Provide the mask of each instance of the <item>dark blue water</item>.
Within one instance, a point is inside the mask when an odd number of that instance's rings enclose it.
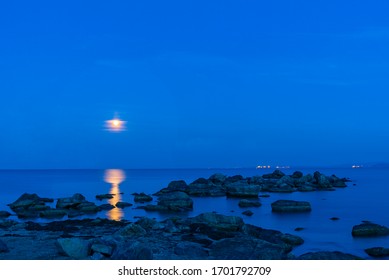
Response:
[[[365,248],[380,246],[389,247],[389,237],[369,238],[352,238],[351,233],[352,227],[366,220],[389,226],[389,184],[388,180],[389,169],[362,168],[358,169],[345,168],[337,169],[322,169],[318,170],[327,175],[335,174],[340,177],[349,177],[354,181],[346,188],[328,192],[317,192],[282,194],[271,193],[269,198],[261,198],[262,207],[250,209],[255,213],[250,218],[240,214],[243,210],[237,206],[239,199],[215,198],[194,198],[194,210],[188,213],[172,214],[184,216],[194,216],[204,212],[213,211],[223,214],[240,216],[248,223],[301,236],[306,241],[303,245],[296,248],[293,252],[297,255],[310,251],[327,250],[337,250],[368,258],[364,252]],[[4,170],[0,172],[0,188],[2,192],[0,199],[0,210],[11,211],[6,204],[13,202],[24,192],[35,193],[42,197],[57,198],[71,196],[75,193],[81,193],[89,200],[100,204],[104,203],[96,200],[94,195],[107,193],[111,192],[112,184],[105,181],[105,170]],[[143,192],[151,194],[167,186],[170,181],[181,179],[189,183],[200,177],[206,178],[215,173],[223,173],[227,175],[236,175],[251,176],[269,173],[269,170],[246,169],[180,169],[170,170],[124,170],[125,180],[119,184],[120,192],[124,192],[120,200],[133,203],[132,192]],[[279,199],[292,199],[309,201],[312,206],[312,212],[297,214],[276,214],[271,212],[270,204]],[[132,207],[124,209],[120,215],[122,219],[134,220],[136,216],[148,216],[153,218],[162,219],[166,218],[167,214],[149,213]],[[112,217],[113,213],[102,212],[92,217]],[[317,169],[299,169],[305,173],[313,173]],[[339,221],[331,221],[330,217],[339,217]],[[297,233],[294,229],[298,227],[305,228]],[[289,169],[284,171],[288,174],[295,170]],[[41,219],[36,221],[45,221]]]

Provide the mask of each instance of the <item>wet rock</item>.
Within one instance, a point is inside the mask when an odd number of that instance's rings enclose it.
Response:
[[[331,217],[330,220],[335,221],[339,220],[341,218],[335,217]]]
[[[244,215],[247,216],[252,216],[254,214],[251,210],[247,210],[241,213]]]
[[[89,241],[81,239],[82,238],[60,238],[58,239],[57,240],[57,245],[60,253],[64,254],[73,259],[86,259],[90,252],[90,245],[91,245]]]
[[[4,253],[9,252],[8,246],[7,246],[5,242],[3,242],[0,238],[0,253]]]
[[[298,179],[303,177],[303,173],[299,171],[295,171],[291,176],[291,178],[293,178]]]
[[[299,260],[360,260],[363,259],[357,256],[337,251],[320,251],[318,252],[307,253],[298,257]]]
[[[192,223],[200,223],[205,224],[209,226],[218,230],[227,231],[238,231],[244,224],[242,218],[235,216],[227,216],[219,214],[213,213],[204,213],[188,220]]]
[[[226,192],[225,187],[218,183],[217,184],[211,181],[209,181],[203,178],[200,178],[188,185],[188,189],[187,193],[191,196],[210,197],[225,196]]]
[[[271,204],[272,210],[274,212],[307,212],[311,211],[311,206],[309,202],[304,201],[284,200],[277,200]]]
[[[208,180],[213,183],[216,184],[223,184],[227,178],[227,176],[219,173],[217,173],[212,175],[211,175]]]
[[[134,196],[134,201],[138,203],[143,203],[152,201],[153,199],[152,197],[142,192],[143,193],[137,194]]]
[[[40,212],[39,216],[43,218],[49,218],[47,219],[54,218],[61,218],[68,214],[67,213],[67,212],[63,210],[59,209],[49,209],[42,212]]]
[[[368,222],[362,224],[354,226],[352,230],[352,236],[357,237],[370,237],[381,236],[385,236],[389,235],[389,228],[385,226],[380,225]]]
[[[226,184],[226,192],[227,196],[234,197],[258,197],[259,193],[261,190],[261,186],[259,185],[251,185],[245,180],[242,180]]]
[[[114,194],[99,194],[101,195],[96,195],[96,199],[100,200],[107,199],[112,199],[114,196]]]
[[[81,194],[77,193],[72,196],[73,197],[62,198],[58,199],[56,206],[56,208],[61,209],[67,209],[76,208],[82,203],[86,202],[86,200],[84,196]]]
[[[278,260],[287,259],[287,253],[288,253],[284,247],[279,245],[267,242],[263,240],[253,238],[245,237],[237,238],[231,238],[219,240],[214,242],[210,247],[209,255],[213,258],[219,260]]]
[[[317,183],[318,188],[323,189],[332,189],[332,186],[328,178],[324,175],[317,171],[315,172],[314,173],[314,177],[316,185]]]
[[[116,260],[152,260],[153,258],[153,251],[148,247],[137,241],[133,242],[130,242],[122,244],[116,248],[116,249],[113,254],[112,253],[111,259]]]
[[[235,176],[230,176],[226,178],[224,183],[227,184],[236,183],[234,182],[242,181],[244,180],[243,176],[239,175],[233,175]]]
[[[268,179],[279,179],[286,175],[281,171],[277,169],[272,173],[268,174],[266,174],[262,175],[263,178]]]
[[[207,258],[209,254],[207,250],[203,248],[200,244],[191,242],[183,241],[185,242],[182,242],[178,243],[174,249],[174,253],[179,256],[184,257],[185,255],[185,259],[198,260],[205,259]]]
[[[45,203],[49,202],[53,202],[53,199],[39,197],[37,194],[31,194],[25,193],[19,197],[16,201],[8,205],[14,212],[29,211],[38,211],[45,208],[46,207]]]
[[[249,184],[254,185],[260,185],[264,184],[265,180],[260,176],[254,176],[250,178],[249,179]]]
[[[6,211],[0,211],[0,218],[9,218],[7,217],[11,216],[11,213],[10,213]]]
[[[150,211],[154,210],[155,211],[187,211],[193,209],[193,200],[186,193],[182,192],[168,192],[170,193],[165,193],[159,196],[157,205],[148,205],[143,208]]]
[[[187,192],[188,190],[188,186],[185,181],[181,180],[177,180],[175,181],[171,181],[166,188],[164,188],[157,192],[155,195],[159,196],[165,193],[176,192],[178,191],[183,192]]]
[[[126,202],[118,202],[114,205],[118,208],[124,208],[133,206],[133,204]]]
[[[143,229],[147,230],[151,230],[157,223],[158,222],[153,219],[151,219],[147,217],[143,217],[136,221],[136,224],[140,225]]]
[[[375,247],[371,248],[365,249],[365,252],[370,256],[378,258],[382,257],[386,257],[389,256],[389,248],[379,247]]]
[[[94,243],[91,247],[91,251],[93,252],[102,254],[104,256],[111,256],[113,252],[113,247],[105,244],[99,243]]]
[[[239,207],[260,207],[262,204],[258,201],[249,200],[245,199],[241,199],[239,202]]]
[[[97,206],[101,209],[99,210],[110,210],[114,208],[115,208],[115,206],[110,204],[104,204]]]
[[[287,244],[294,246],[296,246],[300,245],[304,243],[304,241],[301,237],[289,234],[281,234],[280,236],[281,240]]]
[[[132,237],[143,236],[147,234],[146,230],[139,225],[134,223],[132,223],[128,225],[116,232],[116,235],[119,235],[125,237]]]

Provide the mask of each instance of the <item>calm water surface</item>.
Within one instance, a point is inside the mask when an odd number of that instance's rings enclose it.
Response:
[[[297,255],[310,251],[327,250],[337,250],[368,258],[364,252],[365,248],[377,246],[389,247],[389,237],[369,238],[352,238],[351,233],[352,227],[366,220],[389,226],[389,185],[388,181],[389,169],[362,168],[358,169],[345,168],[337,169],[323,169],[318,170],[327,175],[335,174],[340,177],[350,177],[354,182],[348,183],[349,187],[329,192],[317,192],[282,194],[271,193],[269,198],[261,198],[262,206],[258,208],[252,208],[254,216],[248,217],[241,214],[243,210],[237,206],[239,199],[234,199],[222,197],[216,198],[194,198],[194,211],[172,215],[194,216],[204,212],[215,211],[222,214],[240,216],[248,223],[266,228],[279,230],[283,232],[299,235],[305,240],[304,244],[294,249],[293,253]],[[89,200],[100,204],[109,202],[113,204],[120,200],[134,203],[132,193],[137,192],[154,193],[162,188],[167,186],[170,181],[182,179],[189,183],[200,177],[206,178],[215,173],[222,173],[228,175],[241,175],[246,176],[261,175],[272,171],[267,170],[247,169],[171,169],[167,170],[13,170],[0,170],[0,187],[2,191],[0,198],[0,210],[10,210],[7,204],[13,202],[24,192],[35,193],[42,197],[56,198],[71,196],[75,193],[81,193]],[[270,204],[279,199],[307,200],[312,204],[312,212],[296,214],[272,214]],[[104,217],[112,219],[135,220],[135,216],[146,216],[158,219],[167,218],[168,214],[147,213],[143,210],[131,208],[122,209],[115,209],[101,212],[91,217]],[[123,193],[110,201],[96,201],[95,194]],[[299,169],[305,173],[313,173],[316,169]],[[293,173],[293,169],[282,170],[288,174]],[[298,227],[305,228],[297,233],[294,229]],[[331,221],[330,217],[338,217],[339,221]],[[36,221],[46,221],[40,218]]]

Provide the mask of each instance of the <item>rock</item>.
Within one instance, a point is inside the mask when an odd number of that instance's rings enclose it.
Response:
[[[299,171],[295,171],[291,176],[291,178],[293,178],[298,179],[303,177],[303,173]]]
[[[43,218],[49,218],[47,219],[54,218],[61,218],[68,214],[67,213],[67,212],[63,210],[59,209],[51,209],[40,212],[39,216]]]
[[[258,197],[258,195],[261,190],[261,186],[257,185],[251,185],[245,180],[239,180],[241,181],[236,181],[232,183],[226,183],[226,192],[227,196],[234,197]]]
[[[94,243],[91,247],[91,251],[94,252],[99,253],[105,256],[111,256],[113,252],[113,247],[105,244],[99,243]]]
[[[97,206],[101,209],[99,210],[110,210],[114,208],[115,208],[115,206],[110,204],[104,204]]]
[[[57,241],[58,248],[60,252],[68,256],[73,259],[79,259],[77,260],[86,259],[89,254],[90,250],[90,245],[91,245],[89,241],[81,239],[82,238],[58,238]]]
[[[330,220],[335,221],[339,220],[341,218],[335,217],[331,217]]]
[[[286,175],[281,171],[277,169],[272,173],[270,174],[266,174],[262,175],[263,178],[268,179],[279,179]]]
[[[309,202],[302,201],[284,200],[277,200],[271,204],[272,210],[274,212],[307,212],[311,211],[311,206]]]
[[[302,227],[298,227],[293,230],[295,231],[301,231],[305,229]]]
[[[147,217],[143,217],[136,221],[136,224],[140,225],[143,229],[147,230],[151,230],[157,223],[156,221]]]
[[[113,254],[112,253],[111,259],[116,260],[152,260],[153,258],[153,253],[151,249],[145,245],[141,244],[141,243],[137,241],[135,242],[120,244],[116,249]]]
[[[219,183],[216,184],[211,181],[205,180],[207,179],[200,178],[188,185],[187,193],[191,196],[210,197],[224,196],[226,195],[226,191],[224,186],[223,186]]]
[[[10,213],[6,211],[0,211],[0,218],[9,218],[7,217],[11,216],[11,213]]]
[[[134,200],[135,202],[140,203],[149,202],[153,200],[154,199],[150,196],[142,192],[142,193],[135,195]]]
[[[235,176],[230,176],[226,178],[224,183],[226,184],[230,184],[235,182],[242,181],[244,180],[243,176],[239,175],[233,175]]]
[[[158,199],[158,206],[162,207],[169,211],[187,211],[193,209],[193,200],[186,193],[182,192],[169,192],[171,193],[166,193],[161,195]]]
[[[296,246],[300,245],[304,243],[304,241],[301,237],[289,234],[281,234],[280,239],[281,237],[281,240],[288,244],[293,245],[291,246]]]
[[[262,204],[258,201],[249,200],[245,199],[241,199],[239,202],[239,207],[260,207]]]
[[[75,208],[81,212],[86,213],[95,213],[100,211],[102,209],[100,208],[92,202],[85,201],[77,205]]]
[[[271,196],[268,194],[261,194],[263,195],[259,195],[259,197],[265,198],[269,198]]]
[[[389,235],[389,228],[384,226],[368,222],[358,225],[354,226],[352,230],[352,236],[357,237],[370,237],[381,236],[385,236]]]
[[[246,237],[238,237],[236,238],[229,238],[216,241],[211,245],[209,253],[212,258],[219,260],[278,260],[287,259],[287,253],[286,249],[282,246],[264,241],[264,240]]]
[[[318,252],[307,253],[298,257],[299,260],[360,260],[363,259],[357,256],[337,251],[320,251]]]
[[[134,223],[131,223],[118,231],[116,234],[125,237],[134,237],[143,236],[147,234],[146,230],[139,225]]]
[[[317,171],[315,172],[314,173],[314,177],[315,181],[318,186],[318,188],[323,189],[332,189],[332,186],[328,178],[324,175]]]
[[[0,239],[0,253],[4,253],[9,252],[8,246]]]
[[[86,200],[84,196],[81,194],[77,193],[72,196],[73,197],[62,198],[58,199],[56,206],[57,209],[68,209],[75,208],[82,203],[86,202]]]
[[[96,199],[100,200],[107,199],[112,199],[114,196],[114,194],[99,194],[101,195],[96,195]]]
[[[212,175],[211,175],[208,180],[213,183],[216,184],[223,184],[227,178],[227,176],[219,173],[217,173]]]
[[[381,257],[385,257],[389,256],[389,248],[379,247],[375,247],[371,248],[365,249],[365,252],[370,256],[379,258]]]
[[[118,202],[114,205],[118,208],[124,208],[133,206],[133,204],[126,202]]]
[[[188,187],[185,181],[181,180],[176,180],[178,181],[171,181],[167,187],[162,189],[155,194],[156,195],[158,196],[163,194],[166,193],[175,192],[179,191],[182,192],[186,192],[188,191]]]
[[[53,199],[39,197],[37,194],[31,194],[25,193],[19,197],[16,201],[8,205],[13,211],[17,213],[18,212],[28,210],[39,210],[46,207],[49,207],[44,204],[48,202],[53,202]]]
[[[208,255],[208,251],[203,248],[200,244],[191,242],[184,241],[177,244],[174,249],[174,253],[179,256],[183,257],[184,255],[185,259],[195,260],[203,260],[207,258],[209,254]]]
[[[242,214],[247,216],[251,216],[255,213],[251,212],[253,211],[247,210],[243,212],[242,213]]]
[[[234,216],[227,216],[219,214],[213,213],[204,213],[192,218],[189,219],[191,223],[199,223],[206,224],[218,230],[227,231],[239,231],[244,224],[242,218]]]

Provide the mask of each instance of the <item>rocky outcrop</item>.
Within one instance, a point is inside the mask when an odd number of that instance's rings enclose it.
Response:
[[[259,185],[250,185],[247,180],[240,180],[238,181],[237,181],[226,184],[226,192],[227,196],[234,197],[258,197],[259,193],[261,190],[261,186]]]
[[[128,202],[125,202],[121,201],[119,202],[118,202],[114,205],[118,208],[124,209],[122,208],[124,208],[133,206],[134,205]]]
[[[381,236],[385,236],[389,235],[389,228],[385,226],[380,225],[368,222],[358,225],[354,226],[352,229],[352,236],[357,237],[370,237]]]
[[[389,248],[379,247],[373,247],[371,248],[365,249],[365,252],[370,256],[377,258],[385,257],[389,256]]]
[[[176,192],[178,191],[183,192],[188,192],[188,186],[186,182],[182,180],[176,180],[178,181],[173,181],[169,183],[167,187],[162,189],[156,193],[154,194],[157,196],[161,195],[165,193]]]
[[[363,259],[359,257],[351,254],[344,253],[337,251],[321,251],[319,252],[306,253],[298,257],[299,260],[361,260]]]
[[[221,184],[223,183],[215,178],[211,180],[207,180],[203,178],[200,178],[188,185],[187,193],[191,196],[210,197],[225,196],[226,192],[225,187]]]
[[[257,200],[252,200],[242,199],[240,200],[238,205],[243,208],[246,207],[260,207],[262,204]]]
[[[271,204],[272,211],[275,212],[283,212],[281,213],[290,212],[307,212],[311,211],[311,206],[309,202],[304,201],[284,200],[277,200]]]
[[[32,194],[24,193],[23,195],[19,197],[16,201],[8,205],[17,215],[20,218],[34,218],[38,217],[40,212],[43,211],[50,209],[51,208],[45,204],[48,203],[55,201],[53,199],[47,198],[42,198],[40,197],[36,194]]]
[[[96,199],[100,200],[107,199],[111,199],[116,195],[112,194],[99,194],[101,195],[96,195]]]
[[[177,191],[175,192],[170,192],[164,193],[159,196],[157,205],[148,205],[139,207],[137,208],[144,209],[147,211],[174,211],[172,212],[188,211],[193,209],[193,201],[189,196],[189,195],[184,192]]]
[[[154,199],[149,195],[146,194],[142,192],[139,194],[134,194],[134,201],[137,203],[141,203],[150,202]]]

